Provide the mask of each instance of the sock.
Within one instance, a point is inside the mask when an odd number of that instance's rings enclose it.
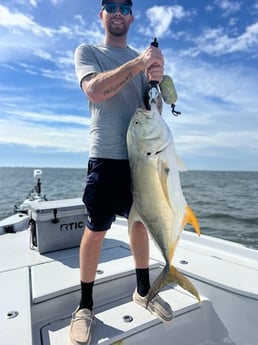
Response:
[[[137,291],[141,297],[143,297],[147,295],[150,288],[149,272],[149,268],[143,269],[137,269],[136,267],[136,273],[137,287]]]
[[[94,281],[92,282],[86,283],[81,281],[81,298],[79,306],[79,309],[83,309],[84,308],[88,309],[92,311],[93,307],[93,289]]]

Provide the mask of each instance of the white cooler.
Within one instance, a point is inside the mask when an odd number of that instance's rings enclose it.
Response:
[[[71,199],[66,199],[51,201],[38,202],[33,203],[29,206],[29,210],[31,229],[31,243],[33,247],[37,248],[40,253],[44,253],[69,248],[79,246],[85,225],[86,217],[86,208],[80,197]]]

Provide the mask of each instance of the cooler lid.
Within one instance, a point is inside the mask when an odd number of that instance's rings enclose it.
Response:
[[[42,212],[54,209],[66,209],[71,207],[76,208],[84,208],[85,206],[81,198],[73,198],[69,199],[63,199],[50,201],[36,202],[32,202],[28,207],[31,211],[38,212]]]
[[[84,204],[80,198],[73,198],[71,199],[63,199],[50,201],[38,202],[31,203],[28,208],[29,208],[29,212],[32,217],[36,220],[38,219],[42,220],[46,220],[53,217],[53,210],[55,210],[57,217],[73,215],[80,213],[86,213],[86,208]]]

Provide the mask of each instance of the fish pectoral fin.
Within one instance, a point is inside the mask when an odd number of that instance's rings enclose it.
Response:
[[[169,168],[166,161],[162,160],[160,160],[159,163],[159,176],[163,192],[168,204],[169,204],[171,208],[170,200],[168,192],[168,188],[167,183],[168,185],[168,180]]]
[[[199,302],[201,301],[199,294],[197,290],[193,284],[181,273],[172,265],[170,266],[166,265],[165,267],[160,274],[156,279],[152,285],[148,293],[146,307],[147,307],[149,303],[165,285],[172,282],[181,286],[181,287],[189,292],[196,297]]]
[[[198,235],[199,237],[201,233],[200,230],[199,223],[192,209],[187,205],[186,208],[186,212],[184,217],[182,226],[184,227],[187,223],[190,223],[193,227]]]

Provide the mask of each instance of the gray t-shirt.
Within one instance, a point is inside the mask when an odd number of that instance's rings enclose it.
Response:
[[[145,108],[144,99],[148,88],[148,84],[144,73],[140,73],[127,83],[118,94],[105,101],[97,103],[89,102],[89,107],[91,115],[90,142],[90,149],[89,156],[93,158],[128,159],[126,140],[126,134],[130,120],[137,108]],[[75,66],[76,72],[80,85],[84,77],[93,73],[98,73],[108,71],[116,68],[128,61],[133,59],[139,54],[129,47],[125,48],[118,48],[101,45],[94,46],[85,44],[80,44],[75,51]]]

